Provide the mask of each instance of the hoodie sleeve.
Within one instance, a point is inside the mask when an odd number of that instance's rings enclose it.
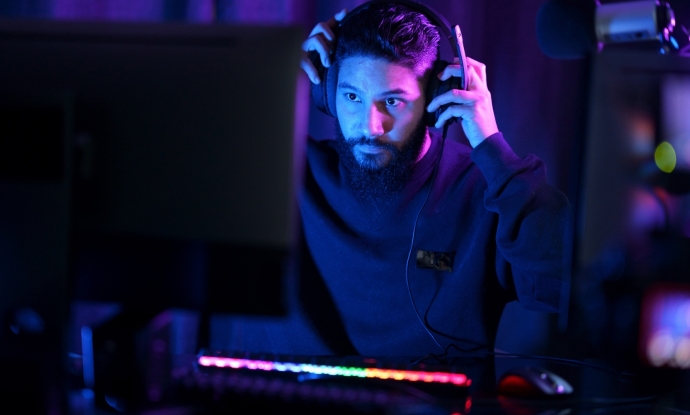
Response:
[[[500,133],[496,133],[485,140],[472,151],[471,157],[486,178],[488,186],[484,196],[484,204],[486,209],[499,215],[496,237],[497,250],[496,267],[499,282],[503,287],[514,291],[519,301],[524,307],[532,310],[554,312],[559,311],[562,288],[570,269],[572,251],[571,216],[570,204],[564,194],[546,183],[546,169],[543,161],[532,154],[521,160],[513,151]]]

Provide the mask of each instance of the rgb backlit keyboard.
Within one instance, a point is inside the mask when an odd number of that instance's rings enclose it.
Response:
[[[459,368],[421,364],[416,365],[393,363],[389,361],[370,358],[350,357],[345,358],[329,357],[315,357],[251,355],[243,353],[213,352],[203,351],[197,356],[197,364],[201,367],[235,370],[247,370],[304,374],[322,376],[377,379],[387,380],[417,382],[432,384],[446,384],[466,387],[471,384],[471,380]]]

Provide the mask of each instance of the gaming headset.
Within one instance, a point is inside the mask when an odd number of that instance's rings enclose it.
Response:
[[[401,4],[426,16],[439,30],[439,34],[449,40],[456,59],[457,57],[463,74],[459,77],[452,77],[445,81],[440,81],[437,76],[450,63],[440,59],[440,41],[437,50],[437,58],[433,65],[432,72],[426,87],[426,106],[430,103],[434,98],[452,89],[467,89],[467,78],[468,68],[462,40],[462,35],[458,25],[451,27],[447,20],[427,6],[421,4],[411,0],[374,0],[363,4],[354,9],[343,18],[335,32],[336,36],[336,42],[340,26],[359,12],[376,3],[392,3]],[[338,66],[335,60],[328,69],[322,65],[318,53],[312,52],[309,56],[317,70],[321,80],[320,84],[312,84],[312,97],[318,109],[328,115],[336,117],[336,98]],[[444,105],[432,113],[425,113],[425,121],[427,126],[433,127],[441,114],[449,105]],[[333,44],[332,54],[336,49],[337,42]],[[446,126],[454,120],[451,119]]]

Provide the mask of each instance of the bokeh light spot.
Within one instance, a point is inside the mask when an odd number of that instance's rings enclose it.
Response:
[[[655,158],[655,162],[659,169],[667,173],[671,173],[674,169],[676,165],[676,153],[673,147],[669,142],[663,142],[656,147],[654,158]]]
[[[669,333],[662,331],[654,334],[649,341],[647,347],[647,354],[649,362],[654,366],[662,366],[671,360],[674,356],[675,345],[674,338]]]
[[[678,367],[686,369],[686,368],[690,368],[690,337],[683,337],[678,343],[675,350],[674,357],[675,363]]]

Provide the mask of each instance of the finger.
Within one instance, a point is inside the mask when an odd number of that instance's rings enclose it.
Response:
[[[483,85],[486,86],[486,65],[473,59],[468,57],[467,59],[468,67],[468,73],[473,68],[478,76],[481,80]],[[463,74],[463,69],[459,64],[451,64],[446,67],[438,76],[440,80],[444,81],[452,77],[461,77]],[[467,75],[468,81],[471,74],[469,73]],[[456,63],[458,62],[457,57],[455,60]]]
[[[341,21],[342,21],[348,12],[347,8],[345,8],[340,11],[341,12],[336,13],[334,17],[336,21],[340,22]]]
[[[323,37],[319,35],[308,38],[302,45],[302,49],[306,52],[315,51],[319,54],[322,63],[324,67],[330,67],[330,48]]]
[[[467,69],[467,73],[465,73],[465,69],[461,65],[457,64],[458,65],[453,64],[447,66],[438,76],[441,81],[446,81],[452,77],[465,78],[467,89],[470,89],[471,85],[471,65]]]
[[[481,62],[476,60],[468,56],[466,56],[466,58],[468,62],[468,64],[479,65],[485,65]]]
[[[435,111],[443,105],[449,104],[472,105],[480,98],[476,92],[455,89],[446,92],[434,98],[427,107],[427,111],[431,112]]]
[[[312,83],[316,84],[320,84],[320,78],[317,70],[312,63],[311,60],[306,57],[303,57],[300,63],[301,68],[303,69],[309,78]]]
[[[318,23],[312,30],[309,36],[313,36],[318,34],[322,34],[326,39],[330,41],[334,41],[336,37],[333,31],[338,26],[340,22],[345,16],[347,12],[347,9],[344,9],[339,12],[333,17],[327,21]]]
[[[327,40],[332,42],[335,38],[335,36],[332,28],[336,27],[336,25],[332,26],[329,25],[330,20],[329,22],[320,22],[314,27],[308,37],[312,37],[320,34],[324,36]],[[335,19],[330,19],[333,20]]]
[[[486,65],[482,63],[471,58],[467,57],[468,65],[474,68],[477,73],[482,81],[485,85],[487,84],[486,71]]]
[[[465,106],[459,105],[455,105],[448,108],[440,114],[438,119],[435,125],[436,128],[440,128],[448,121],[452,118],[462,119],[466,117],[471,117],[471,108]]]
[[[321,28],[326,28],[333,34],[332,30],[336,28],[348,12],[347,9],[343,9],[337,13],[330,19],[328,21],[319,23],[312,31],[311,35],[318,33],[317,30],[321,25],[325,25]],[[336,37],[333,35],[333,39]]]
[[[438,78],[443,81],[444,81],[452,77],[460,77],[463,75],[463,71],[460,65],[451,64],[447,66],[443,70],[440,74],[439,72]]]
[[[488,89],[485,82],[478,73],[474,66],[470,66],[469,69],[468,80],[469,84],[468,89],[473,91],[477,91],[488,92]]]
[[[467,91],[475,91],[488,92],[488,89],[482,77],[478,74],[476,66],[469,66],[468,71],[466,76],[467,82]],[[454,67],[449,70],[450,75],[446,79],[450,78],[450,76],[461,76],[462,70],[458,67]]]

